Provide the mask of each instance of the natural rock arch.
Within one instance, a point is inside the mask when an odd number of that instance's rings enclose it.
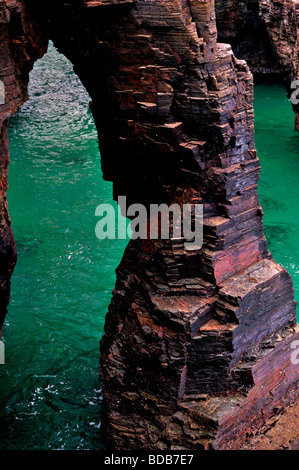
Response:
[[[275,263],[267,249],[257,191],[260,168],[254,143],[252,74],[244,61],[236,59],[229,45],[218,44],[214,4],[213,0],[140,0],[66,1],[8,0],[0,5],[0,55],[2,62],[0,78],[6,86],[7,103],[1,107],[1,203],[3,217],[1,228],[1,288],[4,307],[8,300],[10,277],[15,260],[15,250],[6,203],[8,154],[6,121],[26,98],[28,77],[33,62],[45,52],[48,37],[73,64],[76,72],[92,98],[92,108],[99,135],[104,177],[114,182],[114,197],[125,194],[130,202],[149,204],[155,202],[204,203],[205,234],[203,250],[187,254],[179,243],[157,241],[131,242],[118,271],[118,279],[106,322],[106,332],[101,343],[101,363],[105,401],[103,418],[110,445],[117,448],[191,448],[239,449],[250,446],[274,419],[279,423],[298,401],[298,370],[291,360],[291,342],[298,338],[292,281],[287,272]],[[280,446],[284,436],[279,436],[273,446]],[[271,8],[273,2],[260,2]],[[288,442],[293,442],[297,436],[291,435]]]
[[[245,59],[255,77],[279,76],[283,80],[289,97],[293,91],[292,82],[298,79],[299,74],[298,67],[298,20],[299,4],[297,0],[290,0],[282,2],[274,2],[270,0],[262,0],[258,1],[252,0],[215,0],[218,32],[218,39],[222,42],[227,42],[232,45],[233,50],[238,58]],[[295,118],[295,126],[299,131],[298,114],[298,105],[294,104]]]

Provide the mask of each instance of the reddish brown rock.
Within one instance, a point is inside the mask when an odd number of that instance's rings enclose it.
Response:
[[[34,61],[45,49],[47,36],[70,59],[92,99],[92,108],[98,130],[104,177],[114,182],[114,197],[126,195],[129,203],[202,203],[204,207],[204,243],[201,250],[184,251],[184,238],[168,241],[131,241],[117,272],[117,282],[107,316],[104,336],[101,342],[101,367],[104,397],[103,424],[109,445],[117,449],[216,449],[261,447],[273,421],[278,434],[287,413],[296,408],[298,400],[298,367],[291,362],[292,342],[298,338],[292,280],[286,270],[276,264],[267,249],[257,191],[260,168],[254,145],[253,78],[247,63],[235,57],[229,44],[217,43],[216,19],[213,0],[62,1],[10,0],[1,11],[1,72],[8,91],[7,103],[0,112],[4,122],[26,98],[28,75]],[[3,248],[9,267],[2,268],[3,279],[8,283],[14,260],[14,247],[7,214],[4,209]],[[264,7],[267,31],[274,36],[282,2],[260,2]],[[1,158],[4,202],[7,182],[8,151],[4,134]],[[293,427],[271,449],[281,445],[296,446],[298,436]],[[231,11],[232,30],[241,13]],[[281,68],[287,67],[288,61],[281,60]]]

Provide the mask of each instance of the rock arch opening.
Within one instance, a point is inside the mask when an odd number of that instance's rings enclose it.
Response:
[[[101,384],[98,377],[99,341],[103,333],[105,316],[115,282],[115,269],[120,261],[127,241],[98,240],[95,236],[95,209],[99,203],[112,202],[112,184],[103,180],[97,140],[97,133],[89,106],[90,99],[79,79],[73,72],[73,66],[50,44],[47,54],[35,63],[29,82],[29,99],[9,122],[10,159],[8,203],[18,254],[18,260],[12,279],[11,297],[3,338],[7,345],[7,357],[5,370],[1,371],[1,449],[96,449],[102,446],[100,431]]]
[[[298,143],[298,136],[294,130],[294,119],[290,96],[294,89],[290,90],[291,83],[297,76],[297,61],[292,61],[291,57],[297,49],[298,38],[297,27],[297,12],[296,1],[273,6],[272,2],[245,2],[241,0],[233,2],[225,0],[216,0],[215,4],[217,21],[218,41],[230,44],[237,58],[246,60],[254,77],[255,91],[255,124],[256,130],[255,137],[258,154],[262,164],[262,177],[259,183],[259,195],[265,214],[266,231],[271,252],[277,254],[279,261],[287,267],[295,279],[297,275],[296,261],[289,251],[295,245],[290,234],[295,230],[291,223],[296,219],[295,191],[292,200],[290,190],[287,199],[287,192],[277,187],[274,192],[275,182],[279,180],[276,164],[280,164],[290,185],[291,176],[288,172],[286,161],[293,161],[296,165],[297,155],[295,149]],[[290,212],[290,230],[286,236],[285,215]],[[285,63],[284,53],[290,57],[289,63]],[[270,152],[273,156],[272,167],[270,161]],[[278,250],[278,245],[284,246],[284,250]],[[276,217],[273,212],[275,206],[277,210]],[[281,220],[281,225],[279,230],[279,216]],[[284,234],[285,243],[281,242]],[[295,104],[293,110],[297,113]],[[270,175],[273,180],[270,184]],[[274,147],[273,141],[277,142]]]

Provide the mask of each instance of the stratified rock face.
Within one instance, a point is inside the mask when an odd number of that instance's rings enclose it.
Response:
[[[254,145],[253,106],[253,78],[245,61],[236,59],[229,45],[217,43],[215,6],[212,0],[43,1],[27,0],[23,2],[6,2],[11,12],[16,4],[22,14],[24,37],[19,40],[21,50],[30,45],[27,80],[31,62],[43,48],[43,34],[48,34],[60,51],[70,59],[92,99],[92,108],[99,134],[104,176],[114,182],[114,197],[125,194],[129,203],[201,203],[204,207],[204,243],[201,250],[184,251],[184,239],[131,241],[117,272],[117,281],[106,321],[105,334],[101,343],[101,364],[104,398],[103,421],[108,442],[113,448],[178,449],[240,449],[256,445],[261,447],[269,426],[275,422],[278,429],[286,415],[298,401],[298,366],[291,363],[292,343],[297,338],[293,282],[285,269],[275,263],[267,249],[257,191],[260,168]],[[14,74],[12,84],[26,88],[23,75]],[[294,445],[298,436],[295,431],[289,433],[288,446]],[[271,448],[285,446],[285,436],[281,436]],[[23,71],[23,54],[13,62]],[[31,41],[36,25],[44,32]],[[9,33],[15,23],[3,28]],[[8,62],[12,64],[12,53],[9,49]]]

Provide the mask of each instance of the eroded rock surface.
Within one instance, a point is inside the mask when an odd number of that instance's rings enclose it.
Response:
[[[12,0],[1,4],[1,77],[7,86],[7,104],[1,108],[3,143],[0,151],[3,205],[2,248],[7,265],[1,264],[6,303],[9,278],[15,259],[15,249],[6,208],[7,167],[8,163],[6,120],[26,98],[28,75],[33,63],[45,50],[48,36],[71,61],[92,99],[92,108],[98,130],[104,177],[114,182],[114,197],[126,195],[129,203],[202,203],[204,207],[204,243],[201,250],[189,251],[184,250],[184,240],[131,241],[117,272],[117,281],[106,321],[105,334],[101,342],[101,368],[104,394],[103,423],[108,444],[117,449],[238,449],[263,445],[263,437],[273,422],[282,430],[286,413],[291,413],[298,401],[298,366],[291,362],[291,343],[298,338],[293,287],[289,274],[271,258],[263,233],[262,210],[259,204],[257,190],[260,168],[254,145],[253,78],[246,61],[235,58],[230,45],[217,42],[215,3],[211,0],[62,1]],[[297,432],[294,425],[288,435],[279,433],[270,448],[296,446]],[[278,11],[283,2],[263,2],[264,20],[278,35],[272,10]],[[281,62],[274,59],[276,70],[289,66],[281,45]],[[232,28],[237,14],[232,9],[232,23],[226,21],[227,28]],[[279,47],[270,46],[274,57]],[[285,36],[284,46],[289,45],[289,36]]]

